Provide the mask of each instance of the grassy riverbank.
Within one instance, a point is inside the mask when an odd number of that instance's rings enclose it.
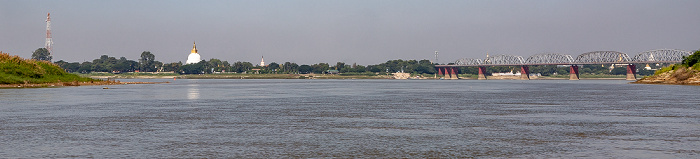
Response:
[[[90,82],[101,81],[94,79],[80,76],[66,72],[61,68],[49,62],[23,59],[17,56],[12,56],[6,53],[0,53],[0,84],[39,84],[48,83],[71,82]]]
[[[673,65],[661,69],[656,72],[655,75],[646,77],[632,83],[645,84],[665,84],[688,85],[700,85],[700,64],[697,64],[693,67],[686,67],[682,65]]]

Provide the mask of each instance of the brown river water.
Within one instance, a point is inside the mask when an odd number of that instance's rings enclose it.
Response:
[[[226,80],[191,80],[179,79],[166,84],[132,85],[118,85],[103,89],[99,86],[27,89],[0,89],[0,158],[326,158],[330,157],[351,158],[700,158],[700,86],[691,86],[630,84],[622,80],[532,80],[528,81],[512,80]],[[155,79],[139,81],[168,81]]]

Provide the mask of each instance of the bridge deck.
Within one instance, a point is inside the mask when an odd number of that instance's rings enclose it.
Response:
[[[634,62],[605,62],[585,63],[546,63],[526,64],[489,64],[469,65],[435,65],[435,67],[440,67],[438,68],[445,67],[468,67],[489,66],[526,66],[547,65],[590,65],[611,64],[642,64],[663,63],[680,63],[683,61],[644,61],[638,62],[632,61]]]

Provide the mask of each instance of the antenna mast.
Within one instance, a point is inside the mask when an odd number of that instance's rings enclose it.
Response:
[[[435,51],[435,64],[439,64],[438,61],[438,51]]]
[[[46,38],[45,47],[48,51],[50,56],[52,53],[52,45],[53,43],[51,35],[51,31],[50,24],[51,24],[50,17],[50,13],[47,14],[46,25]]]

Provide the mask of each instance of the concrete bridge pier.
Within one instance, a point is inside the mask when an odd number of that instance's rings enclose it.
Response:
[[[459,79],[458,76],[458,68],[456,67],[450,67],[449,66],[448,71],[449,69],[450,79]]]
[[[529,67],[527,66],[521,66],[521,74],[520,79],[523,80],[530,80],[529,75],[530,71],[529,73]]]
[[[458,79],[458,75],[457,74],[458,72],[457,67],[439,67],[438,70],[438,74],[440,75],[444,75],[444,79]]]
[[[626,76],[627,74],[626,80],[630,80],[632,81],[636,80],[636,66],[632,64],[628,64],[630,65],[627,65],[627,72]]]
[[[486,68],[482,66],[478,66],[478,80],[487,80],[487,79],[485,75],[486,72]]]
[[[570,80],[579,80],[579,71],[578,66],[574,65],[571,65],[570,70]]]
[[[451,79],[450,75],[451,76],[451,74],[449,72],[450,68],[449,70],[449,67],[442,67],[444,68],[440,68],[441,72],[442,72],[441,75],[444,75],[443,79]]]

